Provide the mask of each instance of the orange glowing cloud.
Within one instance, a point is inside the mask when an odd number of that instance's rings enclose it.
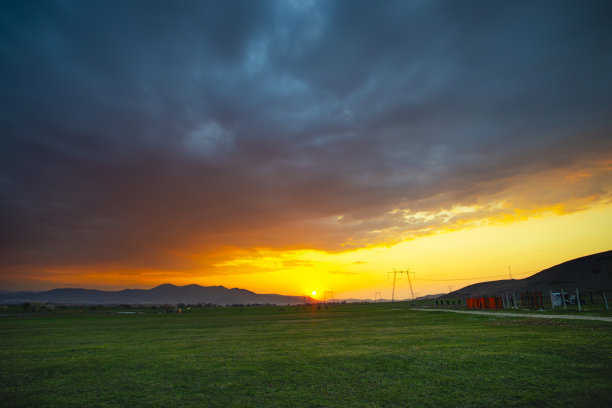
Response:
[[[72,286],[123,287],[146,287],[165,282],[180,284],[198,283],[203,285],[224,284],[270,291],[273,287],[278,291],[303,294],[315,287],[319,290],[342,287],[349,292],[368,285],[378,285],[376,275],[402,263],[399,248],[405,248],[449,234],[472,230],[502,233],[504,226],[523,223],[527,225],[540,218],[563,220],[565,216],[582,212],[594,214],[602,208],[609,208],[612,189],[612,167],[608,160],[580,166],[557,169],[526,177],[515,177],[501,189],[494,189],[487,193],[462,197],[460,201],[454,201],[452,196],[439,195],[427,201],[413,203],[417,210],[398,208],[364,218],[344,214],[322,219],[298,220],[261,229],[259,238],[249,237],[258,230],[246,231],[242,241],[251,245],[243,246],[198,244],[198,239],[180,249],[170,248],[150,255],[149,267],[136,259],[129,262],[104,262],[54,266],[32,265],[12,265],[10,276],[18,276],[22,282],[35,282],[40,288],[65,283]],[[553,242],[554,238],[542,230],[536,234],[542,242]],[[477,247],[483,244],[482,240],[470,234],[470,245]],[[285,245],[280,245],[276,237],[284,237]],[[445,245],[440,241],[440,251],[445,251]],[[254,246],[254,242],[274,244]],[[576,222],[575,229],[585,229]],[[243,234],[238,229],[233,234]],[[591,230],[596,235],[601,232]]]

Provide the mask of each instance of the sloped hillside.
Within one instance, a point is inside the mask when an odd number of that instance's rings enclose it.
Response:
[[[492,296],[507,291],[530,291],[539,290],[543,291],[554,290],[573,290],[577,288],[584,291],[612,290],[612,251],[604,252],[574,259],[541,271],[529,277],[521,279],[491,281],[470,285],[445,295],[442,297],[459,297]]]

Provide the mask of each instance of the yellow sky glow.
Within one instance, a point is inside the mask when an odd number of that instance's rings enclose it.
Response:
[[[232,273],[215,277],[207,276],[206,280],[217,279],[257,290],[279,291],[295,294],[305,294],[316,288],[317,292],[334,291],[337,297],[373,298],[379,290],[383,297],[390,297],[392,283],[388,272],[408,268],[415,272],[413,283],[416,296],[449,291],[449,286],[455,289],[480,281],[508,278],[510,266],[514,278],[523,278],[546,268],[573,258],[611,249],[612,236],[612,203],[587,210],[565,215],[557,215],[553,213],[516,222],[501,222],[455,231],[438,233],[405,241],[389,247],[382,246],[337,253],[312,250],[282,251],[259,249],[256,254],[246,258],[238,258],[216,265],[219,270],[231,269]],[[397,298],[410,298],[408,283],[405,278],[397,282]]]
[[[513,183],[505,190],[481,197],[470,205],[457,204],[432,210],[393,209],[378,218],[371,224],[376,227],[369,231],[358,226],[358,237],[348,239],[345,245],[329,248],[294,249],[263,247],[249,249],[228,247],[206,252],[188,249],[168,250],[166,266],[136,267],[125,264],[96,264],[46,267],[15,266],[9,272],[30,287],[46,288],[67,286],[94,287],[106,289],[149,288],[162,283],[213,285],[244,288],[259,293],[276,293],[311,297],[314,290],[319,300],[332,290],[335,298],[374,298],[379,291],[382,298],[391,298],[392,281],[389,271],[409,269],[414,271],[413,284],[415,296],[447,292],[476,282],[508,278],[510,266],[514,278],[524,278],[543,269],[574,258],[612,249],[612,201],[606,191],[612,191],[612,162],[604,161],[563,172],[545,173],[519,183]],[[397,283],[396,298],[411,298],[410,290],[405,275]],[[340,215],[334,218],[338,228],[351,228],[357,222]],[[436,208],[431,202],[426,208]]]

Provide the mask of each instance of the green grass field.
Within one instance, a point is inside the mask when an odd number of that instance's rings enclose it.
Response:
[[[413,311],[398,303],[386,304],[336,306],[320,310],[303,307],[227,308],[203,308],[179,315],[161,314],[151,309],[142,314],[120,314],[111,309],[56,312],[37,315],[17,315],[0,317],[0,407],[382,407],[405,406],[460,407],[557,406],[612,406],[612,323],[516,318]]]

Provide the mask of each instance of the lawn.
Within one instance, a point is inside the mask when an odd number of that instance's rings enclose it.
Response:
[[[382,407],[405,406],[460,407],[556,406],[612,406],[612,323],[600,322],[552,320],[415,311],[399,303],[337,306],[319,310],[307,307],[204,308],[177,315],[148,310],[141,314],[118,314],[116,310],[102,309],[0,317],[0,407]]]

